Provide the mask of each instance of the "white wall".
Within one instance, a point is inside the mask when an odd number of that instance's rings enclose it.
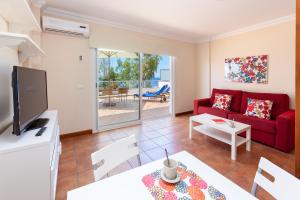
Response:
[[[261,92],[287,93],[290,97],[291,103],[291,107],[294,107],[295,89],[295,21],[290,21],[262,29],[237,35],[222,39],[216,40],[211,42],[211,74],[210,78],[211,88],[216,88],[239,89],[247,91]],[[237,57],[257,55],[262,55],[265,54],[269,56],[268,84],[256,84],[238,83],[226,82],[224,79],[224,66],[225,58],[232,57]],[[207,69],[208,58],[207,60],[208,44],[199,44],[197,48],[198,58],[197,68],[199,79],[196,91],[198,97],[208,96],[209,92],[202,84],[209,81],[209,72]]]

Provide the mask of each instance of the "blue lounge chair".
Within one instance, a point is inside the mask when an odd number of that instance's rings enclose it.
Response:
[[[142,97],[155,98],[161,98],[160,101],[161,102],[166,101],[166,98],[164,94],[165,92],[170,90],[170,87],[167,85],[163,85],[158,91],[154,92],[147,92],[142,94]],[[141,95],[137,94],[134,94],[134,97],[138,97]]]

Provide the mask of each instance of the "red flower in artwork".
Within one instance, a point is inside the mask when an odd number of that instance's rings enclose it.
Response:
[[[266,62],[267,60],[267,55],[261,55],[260,58],[263,62]]]

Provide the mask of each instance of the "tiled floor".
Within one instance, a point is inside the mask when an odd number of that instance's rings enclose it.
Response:
[[[294,153],[286,154],[261,144],[253,142],[251,152],[246,152],[244,144],[238,148],[238,155],[236,161],[230,160],[230,146],[215,140],[199,134],[194,134],[192,141],[188,139],[188,116],[182,116],[174,119],[167,117],[158,119],[146,120],[142,125],[130,127],[93,135],[86,135],[62,139],[63,149],[60,161],[56,200],[65,200],[67,191],[87,184],[93,182],[93,176],[91,168],[90,154],[95,151],[114,141],[131,134],[136,134],[139,141],[142,163],[145,164],[154,160],[162,158],[164,155],[163,149],[166,147],[171,154],[184,150],[186,150],[248,191],[250,191],[255,172],[258,164],[259,158],[263,156],[292,173],[294,169]],[[137,159],[132,159],[113,170],[109,175],[113,175],[137,166]],[[261,199],[273,199],[260,189],[257,196]]]

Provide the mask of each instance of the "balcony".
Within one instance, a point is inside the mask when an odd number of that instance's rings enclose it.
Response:
[[[138,81],[99,81],[99,96],[98,100],[99,106],[98,114],[99,120],[99,125],[103,126],[125,122],[133,121],[137,119],[139,115],[139,96]],[[169,93],[165,93],[154,97],[143,97],[141,108],[143,113],[142,115],[143,119],[148,119],[160,117],[170,115],[170,97]],[[169,84],[169,82],[155,80],[142,81],[143,88],[142,89],[142,93],[151,92],[155,92],[159,90],[163,85]]]

